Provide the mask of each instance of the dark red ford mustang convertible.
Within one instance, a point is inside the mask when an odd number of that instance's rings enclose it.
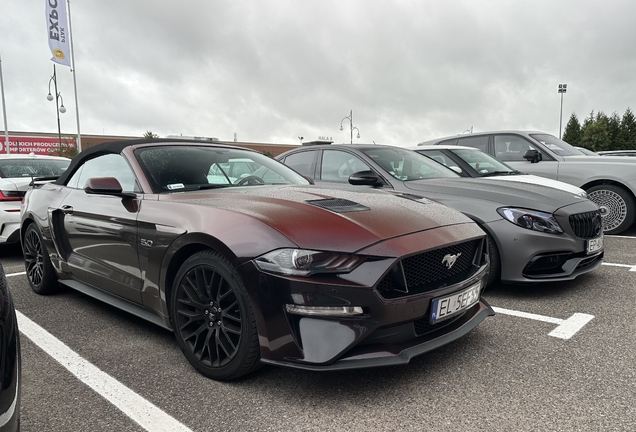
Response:
[[[245,375],[265,363],[315,370],[338,370],[408,363],[411,358],[459,338],[495,312],[480,298],[488,268],[484,234],[475,224],[458,212],[415,195],[377,192],[317,189],[293,170],[258,152],[229,146],[170,140],[110,142],[85,150],[73,160],[67,171],[54,182],[36,181],[25,197],[22,210],[21,235],[29,284],[37,294],[53,293],[63,284],[171,330],[189,362],[202,374],[222,381]]]

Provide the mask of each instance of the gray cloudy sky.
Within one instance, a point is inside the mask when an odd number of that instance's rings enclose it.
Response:
[[[99,134],[141,136],[147,129],[161,136],[179,134],[232,140],[235,132],[239,141],[289,143],[330,135],[337,142],[349,142],[349,122],[344,120],[344,131],[339,130],[341,120],[353,110],[353,122],[362,136],[353,142],[374,142],[408,146],[440,136],[458,134],[471,127],[476,131],[496,129],[538,129],[557,135],[559,130],[559,83],[569,84],[563,107],[564,126],[573,111],[582,119],[593,110],[622,115],[626,108],[636,109],[636,24],[636,2],[629,0],[590,1],[430,0],[394,1],[364,0],[242,1],[72,0],[70,4],[82,134]],[[0,45],[9,131],[57,132],[54,102],[46,101],[47,85],[53,69],[46,33],[45,0],[3,0],[0,18]],[[77,133],[72,75],[67,67],[57,65],[58,85],[68,111],[61,117],[62,133]]]

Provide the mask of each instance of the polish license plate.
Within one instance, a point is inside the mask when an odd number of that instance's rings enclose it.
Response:
[[[481,282],[479,282],[459,292],[443,297],[438,298],[433,300],[431,316],[431,322],[435,322],[439,320],[456,314],[470,307],[479,301],[481,286]]]
[[[586,243],[586,252],[587,254],[591,254],[599,251],[603,249],[604,247],[604,238],[602,234],[599,238],[587,240]]]

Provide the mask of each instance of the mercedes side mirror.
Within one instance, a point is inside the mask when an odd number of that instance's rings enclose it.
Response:
[[[378,186],[383,185],[383,181],[380,178],[375,172],[370,170],[365,170],[367,171],[362,171],[351,174],[348,180],[351,185],[359,185]]]
[[[542,155],[538,150],[534,149],[527,150],[523,157],[532,163],[537,163],[542,160]]]

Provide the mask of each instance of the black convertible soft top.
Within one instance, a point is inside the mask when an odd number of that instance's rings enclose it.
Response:
[[[198,140],[176,139],[138,139],[136,140],[122,140],[106,142],[93,146],[81,152],[76,156],[72,160],[66,171],[61,174],[54,184],[62,185],[66,183],[69,178],[73,175],[78,166],[85,161],[101,155],[110,153],[119,154],[128,146],[143,144],[162,143],[195,143],[199,145],[218,145],[232,147],[228,145]]]

